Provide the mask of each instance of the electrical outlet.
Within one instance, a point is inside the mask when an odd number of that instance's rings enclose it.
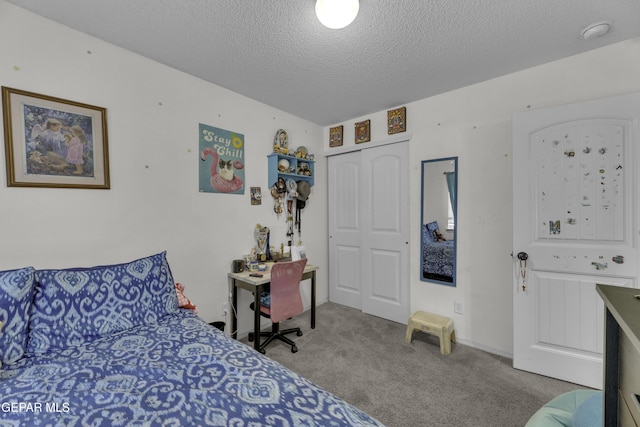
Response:
[[[223,302],[221,306],[221,315],[226,316],[229,314],[229,303],[227,302]]]
[[[454,312],[458,314],[463,314],[464,310],[463,309],[463,303],[459,301],[454,301]]]

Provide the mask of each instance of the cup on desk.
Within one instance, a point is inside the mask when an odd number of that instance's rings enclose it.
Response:
[[[244,260],[233,260],[232,267],[232,271],[235,273],[239,273],[243,271],[244,270],[245,262]]]

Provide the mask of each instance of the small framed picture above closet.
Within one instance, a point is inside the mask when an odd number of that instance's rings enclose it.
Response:
[[[364,121],[355,123],[355,143],[357,144],[371,141],[370,120],[366,120]]]
[[[406,130],[406,107],[400,107],[400,108],[389,110],[387,111],[388,119],[388,133],[389,135],[407,131]]]
[[[330,139],[329,146],[331,147],[335,147],[342,146],[343,144],[343,127],[341,124],[340,126],[332,127],[330,129]]]

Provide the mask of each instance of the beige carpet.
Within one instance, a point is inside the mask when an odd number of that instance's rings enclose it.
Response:
[[[452,353],[446,356],[440,355],[438,338],[415,331],[412,345],[405,342],[406,326],[365,314],[353,309],[332,303],[325,303],[317,308],[317,327],[311,330],[308,313],[282,323],[283,328],[300,326],[305,334],[301,337],[291,336],[299,348],[299,353],[290,353],[290,347],[278,340],[266,348],[268,356],[368,413],[389,427],[455,426],[494,427],[509,427],[524,426],[529,418],[539,407],[559,394],[583,387],[553,379],[513,369],[510,360],[460,344],[452,344]]]

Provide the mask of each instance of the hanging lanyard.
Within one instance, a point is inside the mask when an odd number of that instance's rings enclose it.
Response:
[[[519,264],[520,276],[522,281],[522,285],[521,285],[523,293],[524,292],[526,292],[526,284],[527,268],[527,264],[528,254],[524,252],[520,252],[516,255],[519,260]]]
[[[526,265],[527,261],[525,260],[520,260],[520,274],[522,281],[522,292],[526,291],[526,273],[527,275]]]

